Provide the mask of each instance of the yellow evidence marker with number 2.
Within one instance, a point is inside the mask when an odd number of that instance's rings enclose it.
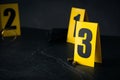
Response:
[[[92,67],[94,67],[94,62],[97,62],[102,63],[101,52],[100,37],[99,29],[98,24],[99,23],[84,22],[79,22],[77,23],[76,32],[75,42],[74,57],[74,62],[76,62],[80,64]]]
[[[11,3],[9,4],[0,4],[0,32],[2,29],[4,33],[2,33],[2,36],[7,37],[13,36],[17,36],[21,35],[20,28],[19,12],[18,7],[18,3]]]
[[[81,22],[85,21],[83,20],[88,21],[87,12],[86,14],[85,9],[76,8],[72,7],[71,12],[69,24],[67,38],[67,42],[72,43],[74,44],[75,42],[75,34],[76,30],[77,22]]]

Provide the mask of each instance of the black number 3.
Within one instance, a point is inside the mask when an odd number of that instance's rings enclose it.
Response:
[[[85,28],[81,28],[83,29],[80,29],[78,37],[79,36],[80,37],[84,37],[85,33],[87,34],[86,39],[82,41],[82,44],[85,44],[86,47],[85,52],[84,54],[83,50],[83,46],[82,45],[78,45],[77,47],[78,49],[77,48],[78,52],[78,53],[81,57],[88,58],[90,56],[91,52],[91,47],[92,49],[90,41],[92,40],[92,34],[90,30]]]
[[[4,29],[9,29],[7,30],[16,29],[16,26],[12,26],[12,23],[16,15],[14,9],[10,8],[6,8],[8,9],[5,9],[4,14],[4,16],[8,16],[10,13],[10,16],[7,23],[6,24]]]

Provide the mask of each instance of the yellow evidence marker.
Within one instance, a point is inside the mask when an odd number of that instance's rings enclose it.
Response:
[[[20,26],[19,11],[18,7],[18,3],[11,3],[9,4],[0,4],[0,31],[3,30],[1,34],[2,34],[3,37],[17,36],[21,35]]]
[[[75,42],[75,38],[76,34],[75,36],[76,30],[76,28],[77,22],[81,22],[85,21],[83,20],[88,21],[87,13],[86,13],[85,9],[77,8],[72,7],[71,12],[69,24],[67,38],[67,42],[72,43],[74,44]]]
[[[74,57],[74,62],[76,62],[80,64],[92,67],[94,67],[94,62],[102,63],[101,50],[100,39],[100,35],[98,23],[86,22],[79,22],[77,23],[76,32],[75,42]]]

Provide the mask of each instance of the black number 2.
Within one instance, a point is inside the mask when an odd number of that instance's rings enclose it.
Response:
[[[5,8],[4,15],[4,16],[8,16],[10,13],[10,16],[6,24],[4,29],[11,30],[12,29],[16,29],[16,26],[12,26],[12,22],[13,22],[16,15],[15,12],[15,10],[11,8],[7,8],[6,10]]]
[[[91,49],[92,49],[90,41],[92,40],[92,34],[90,30],[85,28],[81,28],[83,29],[80,29],[78,37],[79,36],[80,37],[84,37],[85,33],[87,34],[86,39],[82,41],[82,44],[85,44],[86,47],[85,52],[84,54],[83,50],[83,46],[81,45],[77,45],[78,50],[77,48],[78,52],[78,53],[81,57],[88,58],[89,57],[91,53]]]

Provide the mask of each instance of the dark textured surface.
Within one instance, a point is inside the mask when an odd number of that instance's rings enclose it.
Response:
[[[67,62],[67,58],[69,57],[73,57],[73,53],[74,45],[67,43],[62,41],[62,42],[58,41],[54,42],[53,41],[51,42],[49,41],[50,37],[49,32],[48,30],[41,30],[37,29],[23,28],[22,31],[22,36],[18,37],[15,41],[5,40],[4,41],[0,40],[0,80],[112,80],[119,79],[119,73],[118,75],[120,65],[119,60],[119,55],[120,57],[119,50],[120,39],[119,37],[115,37],[101,36],[101,43],[102,49],[103,63],[101,64],[96,64],[94,70],[93,68],[80,65],[73,66],[70,62]]]

